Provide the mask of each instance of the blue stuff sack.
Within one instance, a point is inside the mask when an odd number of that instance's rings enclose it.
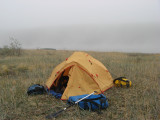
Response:
[[[44,86],[37,84],[33,84],[35,85],[30,86],[27,91],[27,94],[30,95],[36,95],[45,94],[46,92],[45,88],[44,87]]]
[[[83,100],[78,103],[78,105],[81,109],[85,110],[94,111],[98,110],[100,111],[102,109],[106,109],[108,106],[108,102],[106,96],[102,95],[104,94],[100,94],[98,95],[92,95]],[[89,94],[84,94],[86,95],[73,96],[69,97],[68,102],[68,103],[73,104],[80,99],[85,97]]]

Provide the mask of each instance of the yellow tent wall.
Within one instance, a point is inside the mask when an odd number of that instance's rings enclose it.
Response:
[[[69,96],[73,96],[85,94],[89,94],[93,92],[94,91],[98,91],[98,93],[104,92],[106,90],[112,87],[113,85],[113,80],[109,72],[105,66],[102,63],[95,59],[91,56],[86,53],[82,52],[74,52],[72,55],[63,62],[56,67],[53,71],[49,79],[47,80],[46,85],[49,90],[55,81],[60,75],[64,70],[69,70],[68,72],[69,80],[66,88],[61,98],[61,99],[65,100],[69,98]]]

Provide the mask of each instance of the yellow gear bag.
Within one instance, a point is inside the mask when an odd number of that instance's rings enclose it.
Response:
[[[120,77],[115,79],[114,79],[113,83],[114,83],[116,87],[131,87],[131,81],[129,80],[125,77]]]

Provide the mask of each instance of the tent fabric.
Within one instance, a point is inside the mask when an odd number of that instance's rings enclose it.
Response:
[[[113,80],[109,72],[105,66],[100,62],[88,54],[84,52],[74,52],[71,56],[61,63],[55,67],[50,77],[47,81],[46,83],[46,87],[50,90],[53,86],[57,86],[61,76],[63,72],[63,76],[68,76],[69,78],[67,85],[63,93],[61,98],[62,100],[66,100],[71,96],[75,96],[79,95],[88,94],[92,93],[93,91],[97,91],[99,94],[112,87],[113,85]]]

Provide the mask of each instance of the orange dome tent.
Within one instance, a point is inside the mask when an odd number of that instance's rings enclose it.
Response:
[[[102,63],[95,59],[91,56],[84,52],[74,52],[72,55],[56,67],[53,71],[49,79],[47,80],[46,85],[48,89],[49,90],[53,90],[55,91],[60,90],[62,94],[61,100],[66,100],[71,96],[75,96],[80,95],[93,93],[91,92],[96,91],[99,93],[101,93],[110,88],[113,86],[113,80],[109,72],[105,66]]]

